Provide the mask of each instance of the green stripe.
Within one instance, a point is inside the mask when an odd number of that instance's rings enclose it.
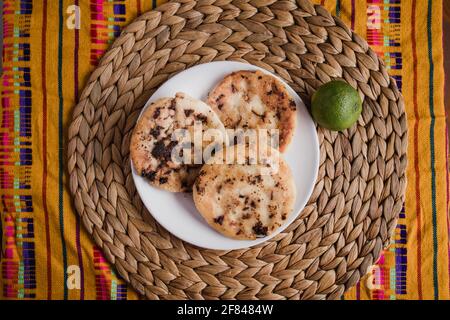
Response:
[[[150,9],[152,9],[156,8],[157,4],[157,0],[152,0],[152,8]]]
[[[432,197],[431,201],[432,207],[433,242],[433,273],[434,295],[435,300],[439,299],[438,276],[438,250],[437,227],[436,191],[436,181],[435,158],[435,147],[434,134],[435,124],[434,101],[434,65],[433,58],[432,35],[432,1],[430,0],[428,2],[427,31],[428,37],[428,55],[430,67],[429,80],[429,107],[431,120],[430,129],[430,142],[431,164],[431,185]]]
[[[336,16],[340,17],[341,9],[341,2],[340,0],[336,0]]]
[[[64,299],[68,299],[67,276],[67,253],[65,241],[64,230],[63,194],[63,182],[64,166],[63,143],[63,102],[62,69],[62,59],[63,37],[63,23],[64,19],[63,10],[63,0],[59,0],[59,19],[58,42],[58,95],[59,99],[58,122],[58,142],[59,148],[58,152],[59,162],[59,185],[58,189],[59,199],[59,215],[60,233],[62,245],[62,251],[64,270],[63,268],[64,278],[64,282],[63,286],[64,290]]]

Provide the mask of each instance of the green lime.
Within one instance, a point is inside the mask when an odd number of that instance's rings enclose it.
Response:
[[[362,101],[357,91],[346,82],[334,80],[323,85],[316,91],[312,97],[311,106],[312,115],[315,121],[321,126],[328,129],[336,131],[344,130],[352,126],[358,119],[362,111]]]

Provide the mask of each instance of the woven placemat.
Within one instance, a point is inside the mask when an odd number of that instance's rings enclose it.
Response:
[[[364,40],[354,33],[339,19],[320,6],[315,6],[306,0],[288,1],[260,0],[205,0],[201,1],[179,0],[159,6],[156,10],[145,13],[123,30],[90,77],[75,109],[69,131],[68,168],[75,207],[88,231],[121,276],[140,293],[151,299],[285,299],[336,299],[357,282],[377,260],[384,246],[388,245],[404,200],[407,139],[407,126],[403,100],[394,80],[388,76],[385,66]],[[281,234],[269,241],[256,247],[231,251],[216,251],[200,249],[178,239],[159,226],[143,206],[132,181],[129,153],[130,135],[143,105],[158,86],[175,74],[191,66],[214,60],[233,60],[251,63],[276,73],[284,79],[309,103],[310,96],[318,86],[335,78],[343,78],[356,88],[364,99],[363,112],[357,126],[341,133],[318,129],[321,159],[317,183],[308,204],[298,219]]]

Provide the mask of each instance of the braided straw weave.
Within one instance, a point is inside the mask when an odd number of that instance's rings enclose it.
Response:
[[[377,260],[383,247],[388,245],[404,200],[407,139],[407,126],[403,100],[394,80],[388,76],[385,66],[364,40],[321,6],[314,6],[306,0],[288,1],[260,0],[178,0],[159,6],[156,10],[145,13],[123,30],[90,77],[75,109],[69,131],[68,168],[75,207],[88,231],[121,276],[140,293],[151,299],[335,299],[356,283]],[[129,153],[130,135],[143,105],[158,86],[175,74],[191,66],[214,60],[236,60],[260,66],[281,76],[299,93],[306,102],[318,86],[335,78],[343,78],[356,88],[364,99],[363,112],[357,126],[340,133],[318,129],[321,159],[318,179],[312,196],[299,218],[278,236],[256,247],[230,251],[217,251],[200,249],[178,239],[159,226],[143,206],[132,181]]]

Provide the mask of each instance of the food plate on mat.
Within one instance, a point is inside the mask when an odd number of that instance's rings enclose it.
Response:
[[[191,193],[174,193],[166,191],[151,185],[148,180],[137,173],[132,165],[133,178],[138,192],[145,206],[157,221],[170,232],[179,238],[194,245],[208,249],[227,250],[246,248],[256,245],[268,240],[281,232],[294,221],[305,206],[313,190],[317,176],[320,158],[319,151],[319,143],[315,125],[303,102],[293,89],[284,82],[277,76],[287,89],[289,94],[294,100],[297,107],[296,112],[296,124],[291,141],[282,156],[290,168],[295,185],[295,201],[292,212],[278,229],[264,237],[259,237],[253,240],[243,240],[227,237],[210,227],[195,206]],[[210,92],[223,78],[231,73],[244,70],[258,71],[275,76],[270,73],[258,67],[248,64],[237,62],[224,61],[222,62],[214,62],[198,65],[179,73],[164,83],[151,97],[143,109],[140,115],[153,103],[162,98],[175,96],[178,92],[184,92],[196,99],[206,101]]]

